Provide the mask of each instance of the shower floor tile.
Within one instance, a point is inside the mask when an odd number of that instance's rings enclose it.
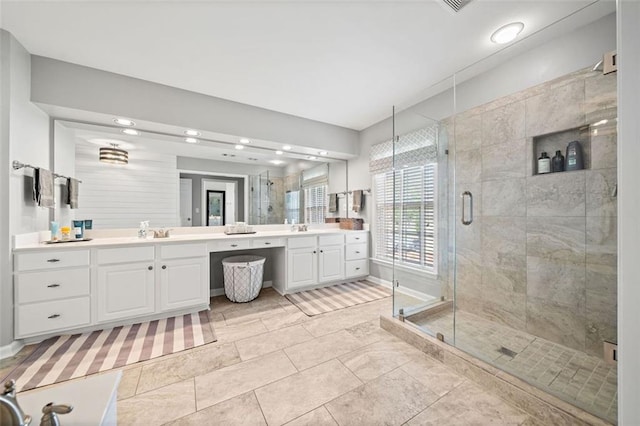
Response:
[[[516,376],[558,397],[598,416],[615,423],[617,416],[617,368],[607,364],[602,360],[573,349],[483,318],[465,311],[458,311],[455,319],[456,323],[455,346]],[[415,321],[408,320],[433,332],[443,333],[446,342],[453,344],[453,312],[449,311],[435,314],[431,317],[417,316]]]

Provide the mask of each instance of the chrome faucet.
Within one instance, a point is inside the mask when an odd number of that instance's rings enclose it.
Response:
[[[55,405],[51,402],[44,406],[42,410],[43,414],[40,422],[40,426],[60,426],[61,424],[57,414],[66,414],[72,411],[74,407],[67,405]]]
[[[15,384],[15,380],[11,380],[4,383],[5,388],[3,393],[0,397],[0,418],[2,421],[2,426],[25,426],[30,424],[32,419],[29,415],[25,415],[18,403],[16,397]]]

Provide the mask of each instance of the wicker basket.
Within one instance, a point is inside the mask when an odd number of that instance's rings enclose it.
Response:
[[[360,218],[340,218],[339,223],[340,230],[341,229],[352,230],[363,230],[363,228],[364,220]]]

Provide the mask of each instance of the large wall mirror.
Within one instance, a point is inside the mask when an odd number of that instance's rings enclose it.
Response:
[[[239,149],[234,144],[197,138],[195,143],[189,143],[186,136],[143,130],[136,135],[126,135],[121,127],[55,119],[53,147],[55,172],[80,179],[78,209],[72,209],[62,202],[66,184],[63,180],[57,181],[55,219],[64,224],[74,219],[92,219],[94,229],[136,228],[142,220],[149,220],[152,228],[187,226],[218,226],[243,222],[250,224],[323,223],[327,217],[347,217],[346,201],[347,185],[347,164],[345,160],[310,155],[293,150],[284,152],[248,144]],[[338,203],[329,203],[330,194],[337,194]]]

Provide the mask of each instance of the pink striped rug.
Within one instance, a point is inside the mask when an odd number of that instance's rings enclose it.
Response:
[[[295,293],[286,295],[286,298],[294,304],[308,316],[314,316],[323,313],[346,308],[352,306],[391,296],[391,291],[386,288],[367,281],[357,281],[353,282],[344,283],[322,288]]]
[[[201,312],[119,327],[80,334],[56,336],[41,342],[31,354],[2,380],[15,379],[18,392],[81,377],[173,353],[210,343],[216,340],[207,311]]]

